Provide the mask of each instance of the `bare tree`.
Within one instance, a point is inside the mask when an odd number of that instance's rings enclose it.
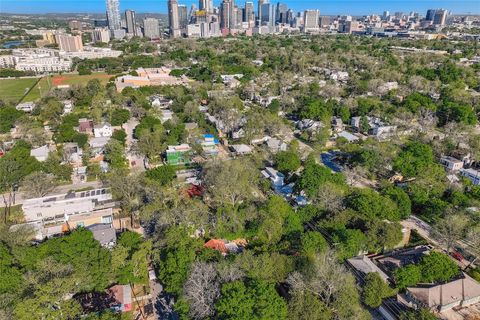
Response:
[[[466,229],[468,225],[469,221],[468,217],[463,214],[448,214],[445,218],[439,221],[434,227],[432,231],[432,234],[435,239],[447,246],[447,252],[449,252],[452,247],[457,241],[462,239],[465,235]]]
[[[24,178],[22,183],[22,187],[23,191],[27,193],[29,196],[36,197],[43,197],[47,195],[54,190],[57,184],[53,175],[42,172],[34,172]]]
[[[316,256],[313,262],[311,269],[308,273],[301,273],[296,271],[291,274],[287,280],[287,281],[296,291],[308,291],[318,296],[323,301],[327,303],[331,302],[334,296],[338,293],[341,288],[342,281],[345,279],[346,271],[338,262],[333,251],[330,251],[324,254]]]
[[[473,227],[469,230],[467,234],[466,241],[470,248],[472,250],[475,257],[474,258],[469,264],[469,266],[475,262],[480,254],[480,225],[476,225],[478,226]]]
[[[210,264],[202,262],[196,262],[192,267],[190,275],[184,285],[185,298],[190,304],[190,316],[195,319],[204,319],[213,315],[215,311],[215,302],[220,294],[220,284],[218,280],[217,272],[213,264]]]

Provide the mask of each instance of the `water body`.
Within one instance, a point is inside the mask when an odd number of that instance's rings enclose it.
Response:
[[[3,48],[6,49],[10,49],[10,48],[19,46],[25,43],[24,41],[8,41],[3,44]]]
[[[281,3],[285,3],[294,10],[298,11],[302,11],[306,9],[319,9],[321,13],[326,15],[347,14],[355,15],[374,14],[381,14],[385,9],[394,12],[398,11],[405,12],[415,11],[424,15],[429,8],[445,8],[456,14],[465,13],[480,13],[480,1],[476,0],[280,0]],[[90,12],[101,13],[105,12],[105,0],[83,0],[80,8],[77,1],[71,0],[0,0],[0,12],[23,13],[51,13],[74,12]],[[126,9],[132,9],[138,12],[167,13],[167,0],[120,0],[122,11]],[[179,4],[184,4],[190,7],[193,3],[198,7],[198,0],[179,0]],[[235,2],[238,6],[243,7],[245,2],[244,0],[236,0]],[[214,4],[218,6],[222,0],[214,0]],[[270,2],[276,4],[278,0],[270,0]],[[248,0],[253,2],[256,6],[257,0]]]

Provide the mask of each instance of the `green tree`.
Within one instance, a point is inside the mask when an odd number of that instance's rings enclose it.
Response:
[[[415,177],[423,171],[433,164],[434,158],[432,149],[429,145],[418,142],[410,142],[405,146],[403,150],[398,157],[394,162],[394,169],[399,172],[400,172],[406,177]]]
[[[366,274],[365,280],[365,284],[363,288],[362,296],[362,300],[364,304],[372,308],[378,308],[382,304],[382,300],[395,294],[395,291],[388,286],[378,273],[374,272]]]
[[[112,111],[111,118],[111,124],[114,126],[118,126],[122,125],[128,121],[130,119],[131,115],[129,111],[130,110],[117,108]]]
[[[401,290],[411,286],[414,286],[421,281],[422,276],[420,268],[417,265],[411,264],[404,267],[396,269],[394,272],[394,276],[396,287]]]
[[[223,285],[221,291],[221,296],[216,305],[217,313],[220,319],[242,320],[251,319],[287,319],[287,306],[285,301],[279,296],[274,287],[274,285],[259,281],[250,282],[246,285],[240,281],[234,281]]]
[[[459,274],[459,267],[451,258],[444,254],[438,252],[432,251],[427,255],[423,257],[421,262],[419,265],[422,275],[422,281],[431,282],[448,281]]]
[[[306,291],[295,291],[292,295],[291,299],[289,300],[288,307],[289,310],[288,319],[295,320],[329,320],[333,318],[333,312],[314,294],[310,292]]]
[[[318,253],[325,252],[328,248],[328,243],[320,232],[314,231],[309,231],[302,234],[301,239],[301,249],[304,254],[308,256],[313,256]]]
[[[357,211],[367,220],[380,219],[398,220],[399,219],[396,205],[390,198],[384,197],[375,191],[368,189],[357,189],[348,197],[347,202],[348,206],[353,209]]]
[[[174,180],[176,176],[176,172],[175,167],[167,165],[163,165],[165,166],[160,166],[154,169],[146,171],[146,176],[147,178],[157,182],[161,185],[163,186],[168,184]]]
[[[289,150],[291,151],[282,151],[278,153],[275,155],[275,159],[276,165],[278,170],[285,173],[294,172],[301,166],[301,160],[297,152],[293,151]]]
[[[123,130],[115,130],[112,135],[112,139],[119,141],[122,145],[125,145],[126,143],[127,134],[126,134],[125,130],[121,129]]]

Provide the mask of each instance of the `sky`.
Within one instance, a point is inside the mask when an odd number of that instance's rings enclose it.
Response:
[[[289,7],[296,11],[301,11],[307,9],[319,9],[321,13],[326,15],[345,14],[355,15],[374,14],[380,14],[387,10],[393,13],[397,11],[406,12],[414,11],[425,15],[427,9],[432,8],[445,8],[456,14],[465,13],[469,13],[480,14],[480,0],[404,0],[402,1],[396,0],[283,0],[281,2],[289,5]],[[0,13],[100,13],[105,11],[105,0],[0,0]],[[121,10],[132,9],[142,13],[167,13],[167,0],[120,0],[121,4]],[[194,3],[198,6],[198,0],[178,0],[179,3],[189,6]],[[245,1],[237,1],[239,6],[243,6]],[[218,5],[221,0],[214,0],[214,4]],[[277,3],[277,0],[271,0],[272,3]],[[253,0],[256,6],[257,0]]]

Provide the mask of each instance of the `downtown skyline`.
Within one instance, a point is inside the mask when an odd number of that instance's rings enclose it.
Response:
[[[319,9],[322,15],[338,15],[345,14],[356,15],[379,14],[386,10],[392,12],[399,11],[406,12],[415,11],[424,14],[428,8],[435,7],[442,7],[447,9],[454,14],[480,14],[480,1],[454,1],[450,0],[436,1],[397,1],[369,0],[365,1],[345,0],[334,1],[330,0],[316,1],[305,1],[285,0],[281,2],[286,4],[295,11],[302,11],[308,9]],[[105,0],[90,0],[82,1],[82,6],[80,10],[78,7],[78,2],[73,1],[37,0],[2,0],[0,4],[0,13],[24,13],[28,14],[41,13],[105,13]],[[151,0],[139,1],[127,0],[120,1],[120,10],[131,9],[141,13],[161,13],[168,14],[167,1]],[[186,0],[178,2],[189,7],[194,3],[198,8],[198,1],[194,0]],[[219,6],[220,1],[214,1],[214,6]],[[246,1],[238,1],[239,5],[243,5]],[[257,1],[253,1],[256,7]],[[272,4],[278,1],[271,1]]]

